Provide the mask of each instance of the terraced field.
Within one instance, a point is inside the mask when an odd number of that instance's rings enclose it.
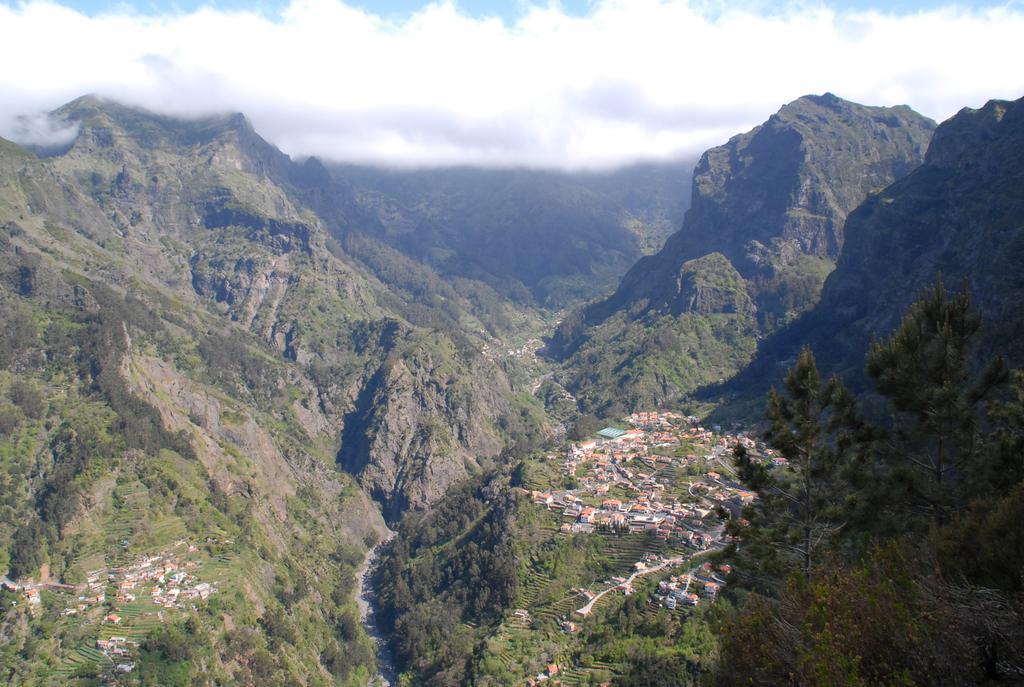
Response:
[[[60,662],[40,677],[39,684],[54,687],[66,685],[76,673],[92,674],[110,667],[113,661],[95,648],[95,640],[122,637],[140,644],[164,623],[180,614],[179,609],[167,609],[151,602],[152,583],[142,583],[133,591],[139,598],[134,602],[114,605],[111,611],[122,618],[117,624],[102,619],[112,608],[107,605],[95,605],[83,613],[57,618],[56,622],[62,631],[71,632],[81,638],[81,645],[73,648],[68,647]],[[208,556],[202,550],[186,553],[185,546],[171,548],[180,564],[195,561],[200,564],[186,569],[200,581],[217,584],[245,574],[237,556],[229,551]],[[117,498],[120,502],[112,537],[133,537],[143,529],[131,521],[139,512],[131,503],[146,496],[132,485],[119,485]],[[164,543],[162,549],[185,536],[184,525],[180,518],[172,516],[157,521],[146,527],[146,535]],[[110,565],[126,565],[126,559],[135,559],[122,549],[119,538],[115,560],[104,560],[103,556],[89,550],[76,551],[79,563],[85,571],[103,569]],[[46,595],[56,595],[55,606],[72,608],[78,604],[78,592],[59,592],[45,591]],[[115,597],[112,587],[108,587],[107,603]]]
[[[521,585],[517,599],[515,604],[515,608],[530,608],[533,604],[541,592],[552,584],[552,579],[545,574],[531,567],[527,577],[526,582]]]
[[[572,593],[551,604],[538,607],[534,613],[539,618],[551,620],[558,620],[566,616],[570,615],[573,610],[580,605],[582,597],[578,594]]]
[[[98,547],[102,546],[109,550],[123,547],[130,543],[137,531],[145,521],[149,497],[147,488],[139,480],[118,485],[114,491],[114,499],[117,504],[114,517],[105,529],[106,541],[102,543],[97,542]]]
[[[144,528],[140,528],[135,537],[133,544],[138,547],[151,550],[166,547],[187,536],[187,529],[183,520],[175,515],[158,518],[153,524],[147,523]]]
[[[217,582],[221,582],[235,575],[240,571],[237,568],[238,558],[232,554],[226,553],[215,555],[211,557],[197,569],[196,575],[200,580],[212,583]]]
[[[99,632],[99,639],[108,639],[115,636],[125,637],[130,640],[141,642],[155,629],[162,624],[160,617],[163,609],[153,604],[143,602],[126,604],[117,607],[116,612],[122,619],[120,624],[104,623]]]
[[[565,686],[593,685],[612,680],[629,667],[599,660],[591,662],[590,652],[581,642],[591,642],[593,637],[587,630],[596,616],[601,623],[624,602],[623,594],[612,591],[603,594],[593,607],[593,614],[583,619],[574,612],[587,604],[586,598],[574,588],[581,587],[600,592],[609,589],[613,577],[629,578],[636,570],[636,563],[651,555],[667,558],[689,559],[700,554],[676,539],[671,542],[646,533],[621,533],[599,529],[587,534],[567,534],[560,531],[560,525],[575,520],[531,502],[526,517],[532,535],[524,542],[530,551],[513,608],[529,610],[530,622],[510,617],[494,630],[483,652],[486,676],[502,674],[501,685],[515,675],[514,684],[521,684],[553,662],[561,668],[556,678]],[[689,479],[684,468],[661,464],[655,473],[658,481],[679,486],[685,496]],[[541,491],[552,487],[550,465],[544,464],[528,474],[524,487]],[[671,573],[666,568],[663,573],[637,576],[633,587],[639,598],[647,598],[662,577]],[[616,484],[607,495],[591,497],[598,504],[606,498],[632,499],[635,494]],[[666,610],[655,602],[649,602],[642,611],[651,621]],[[563,619],[571,620],[583,629],[579,634],[565,632],[558,626]],[[671,612],[674,617],[686,616],[685,610]]]
[[[110,666],[113,662],[99,651],[89,646],[81,646],[69,654],[63,663],[54,669],[46,678],[46,683],[50,685],[62,685],[67,683],[69,677],[81,670],[95,670]]]
[[[595,661],[588,668],[574,667],[561,671],[558,676],[565,687],[587,686],[595,684],[595,680],[609,680],[622,671],[610,663]]]
[[[593,535],[600,538],[602,556],[612,575],[621,575],[631,572],[635,563],[643,558],[646,553],[664,554],[669,548],[663,540],[641,534],[618,534],[606,532],[598,532]]]

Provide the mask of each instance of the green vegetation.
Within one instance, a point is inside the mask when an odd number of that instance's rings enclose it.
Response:
[[[967,292],[949,294],[941,280],[911,306],[898,328],[886,342],[876,342],[867,356],[866,369],[879,393],[890,399],[895,429],[888,434],[886,456],[880,461],[897,479],[893,480],[904,493],[895,495],[893,501],[903,504],[915,514],[925,513],[938,525],[944,524],[962,501],[966,483],[975,489],[975,495],[983,496],[993,478],[1004,486],[1013,486],[1012,475],[1003,478],[986,465],[992,451],[984,445],[981,428],[988,424],[982,413],[986,401],[1008,377],[1001,357],[993,360],[981,371],[973,375],[971,358],[982,323]]]
[[[737,447],[736,466],[741,479],[760,495],[729,528],[738,546],[721,554],[734,565],[720,602],[672,612],[650,601],[660,576],[639,579],[633,596],[605,595],[585,620],[573,613],[586,602],[575,590],[616,575],[625,575],[644,550],[667,552],[660,541],[605,533],[575,535],[559,532],[560,516],[523,499],[510,499],[503,479],[493,476],[456,490],[430,516],[406,518],[381,577],[384,605],[395,618],[394,646],[407,684],[498,686],[516,683],[558,665],[563,684],[666,685],[761,684],[961,684],[1013,680],[1024,645],[1020,592],[1022,491],[1024,431],[1024,374],[1004,372],[998,362],[973,374],[979,322],[964,294],[948,294],[940,284],[920,297],[896,331],[869,354],[868,372],[878,380],[879,399],[855,399],[837,378],[822,380],[811,350],[803,351],[786,378],[785,390],[769,395],[767,441],[789,460],[787,467],[772,467],[763,454]],[[512,482],[532,491],[565,488],[565,477],[545,458],[534,455],[512,470]],[[480,595],[468,591],[486,580],[498,552],[505,556],[495,588],[509,593]],[[934,477],[940,436],[945,465],[956,466]],[[499,512],[503,519],[499,538],[489,526]],[[581,428],[602,426],[595,418],[581,418]],[[914,383],[888,384],[911,375]]]
[[[379,364],[388,342],[372,341],[380,312],[369,298],[337,289],[345,267],[314,262],[324,239],[271,183],[186,162],[193,149],[232,132],[230,123],[196,123],[201,132],[85,99],[71,107],[88,120],[82,134],[96,146],[46,160],[0,150],[0,474],[0,569],[22,583],[44,583],[35,605],[24,592],[5,593],[0,600],[0,683],[15,685],[146,684],[363,685],[374,665],[373,647],[358,623],[353,574],[382,524],[377,513],[335,464],[339,423],[321,419],[333,400]],[[213,593],[186,603],[157,604],[144,584],[122,599],[107,573],[169,550]],[[199,228],[179,218],[196,210],[201,217],[212,195],[216,206],[237,208]],[[114,636],[140,643],[121,659],[101,647]],[[160,191],[161,180],[187,185],[191,199]],[[311,291],[287,286],[300,284],[321,295],[322,309],[307,308]],[[266,299],[248,295],[258,293],[260,273],[268,277]],[[131,672],[114,673],[118,661],[135,664]],[[150,146],[141,155],[139,136]]]
[[[321,495],[309,490],[289,506],[295,526],[309,532],[288,552],[270,541],[271,531],[245,497],[225,493],[183,431],[169,431],[155,406],[139,398],[123,371],[129,345],[160,347],[169,341],[164,325],[136,301],[82,279],[75,284],[97,304],[90,312],[38,305],[0,290],[0,303],[37,334],[22,338],[0,376],[0,389],[16,417],[0,439],[0,493],[4,515],[0,529],[0,559],[14,578],[37,579],[42,567],[54,579],[70,584],[84,583],[86,571],[124,565],[140,555],[150,555],[181,540],[197,543],[197,576],[219,590],[195,611],[168,611],[143,601],[120,604],[108,590],[107,601],[81,614],[65,616],[62,609],[76,605],[76,593],[43,591],[40,614],[29,614],[23,595],[5,595],[0,610],[0,626],[5,628],[3,680],[8,684],[85,684],[111,672],[112,660],[94,648],[95,641],[117,635],[142,643],[134,675],[143,685],[186,685],[209,679],[240,684],[292,684],[299,675],[329,673],[338,684],[360,684],[373,664],[372,650],[357,625],[352,572],[362,561],[362,553],[331,542],[326,525],[308,512],[324,508]],[[258,401],[268,375],[250,373],[241,354],[230,365],[210,366],[211,377],[229,386],[232,369],[243,375]],[[225,618],[250,629],[244,643],[225,630]],[[115,629],[101,620],[110,611],[121,615],[123,624]],[[288,609],[288,632],[272,621]],[[275,585],[255,587],[251,581],[269,575]],[[254,614],[254,603],[266,606],[262,625]],[[29,471],[42,458],[47,460],[38,476]]]
[[[568,361],[558,376],[565,387],[575,394],[584,410],[614,417],[629,411],[680,401],[688,393],[700,387],[733,376],[754,354],[756,343],[756,328],[752,317],[739,313],[683,314],[676,316],[657,317],[641,325],[619,315],[603,323]]]
[[[688,612],[659,610],[651,602],[651,594],[665,574],[638,579],[635,596],[605,595],[586,622],[573,612],[587,602],[577,589],[602,584],[611,577],[629,575],[646,551],[668,556],[680,552],[653,536],[601,532],[590,535],[571,535],[559,532],[561,517],[520,497],[512,483],[541,489],[557,478],[546,459],[531,455],[513,470],[510,479],[497,474],[479,478],[450,492],[432,512],[422,517],[408,515],[382,564],[378,579],[381,601],[393,632],[391,643],[408,684],[496,686],[514,684],[547,669],[551,663],[561,666],[563,684],[586,685],[628,678],[632,670],[651,661],[662,662],[665,674],[680,664],[687,666],[687,675],[694,678],[712,667],[719,645],[713,632],[722,611],[710,608]],[[576,620],[579,631],[565,631],[563,620]]]
[[[494,622],[517,595],[516,555],[512,547],[512,528],[516,511],[516,495],[495,475],[478,482],[470,482],[449,491],[444,500],[422,521],[409,516],[400,526],[396,541],[378,571],[377,586],[385,613],[382,619],[398,659],[420,681],[432,684],[457,684],[463,681],[474,633],[468,622],[475,625]]]
[[[499,325],[506,307],[498,299],[511,301],[519,307],[536,304],[556,311],[606,293],[637,258],[658,248],[667,236],[679,228],[689,197],[683,192],[691,176],[692,162],[642,164],[609,172],[568,173],[540,170],[471,169],[391,170],[338,165],[323,172],[333,180],[334,204],[320,202],[324,190],[310,197],[310,204],[329,219],[342,213],[340,243],[346,250],[365,257],[381,280],[420,290],[419,301],[450,300],[453,291],[473,302],[475,315]],[[337,208],[339,197],[347,201],[349,207]],[[352,214],[362,215],[355,223]]]
[[[846,240],[842,221],[868,195],[919,164],[931,123],[904,108],[862,108],[829,95],[802,98],[756,129],[704,155],[686,228],[629,273],[611,299],[568,313],[547,349],[563,362],[557,369],[537,354],[556,310],[602,294],[641,252],[651,253],[669,233],[678,204],[662,192],[675,172],[653,170],[655,191],[632,198],[633,171],[584,179],[538,172],[390,172],[293,164],[236,116],[182,122],[83,97],[61,110],[82,129],[70,149],[42,159],[0,140],[0,569],[30,588],[0,594],[0,681],[13,685],[365,685],[375,667],[374,647],[358,621],[354,576],[385,525],[369,493],[399,532],[376,573],[384,626],[407,685],[509,685],[547,671],[567,685],[922,684],[1010,683],[1024,673],[1022,586],[1024,491],[1024,372],[1007,370],[995,351],[1020,361],[1019,239],[997,242],[1020,226],[1017,116],[1007,103],[960,115],[921,168],[854,211],[840,268],[821,290]],[[586,437],[630,410],[674,404],[746,367],[759,348],[770,353],[809,328],[830,347],[803,351],[768,405],[768,441],[789,463],[775,466],[760,449],[691,459],[696,443],[665,450],[686,464],[635,460],[624,466],[673,483],[658,498],[692,502],[697,481],[717,503],[750,496],[725,483],[733,468],[760,497],[730,523],[732,577],[718,602],[684,609],[654,603],[654,592],[672,569],[636,577],[632,595],[613,590],[646,553],[693,563],[676,534],[573,533],[563,517],[529,501],[523,490],[570,490],[587,481],[587,467],[565,475],[538,454],[553,436]],[[919,286],[949,267],[968,274],[990,319],[983,322],[969,296],[929,287],[888,338],[867,348],[867,333],[895,326],[908,278]],[[831,368],[873,385],[873,394],[855,398],[817,367]],[[962,121],[983,123],[994,152],[968,149]],[[175,563],[142,585],[124,576],[153,557]],[[582,506],[632,494],[623,484],[583,495]],[[729,515],[721,505],[699,519],[709,524]],[[593,586],[606,591],[582,616]]]
[[[759,506],[751,511],[750,525],[732,528],[744,543],[743,549],[758,557],[762,573],[775,572],[783,577],[795,570],[809,578],[818,563],[819,552],[826,549],[844,524],[839,505],[844,495],[841,481],[850,437],[842,430],[855,422],[854,400],[836,376],[823,383],[811,350],[805,348],[785,379],[786,395],[771,391],[768,401],[767,416],[771,424],[765,438],[789,459],[789,470],[779,477],[762,464],[753,462],[741,446],[738,450],[737,463],[741,481],[760,492]]]
[[[1023,440],[1020,373],[1008,377],[998,359],[972,375],[980,322],[966,293],[949,294],[940,282],[916,301],[891,337],[872,346],[866,367],[891,413],[889,422],[871,425],[848,411],[848,399],[833,386],[819,396],[813,356],[806,350],[786,380],[792,400],[774,394],[770,407],[774,439],[795,464],[791,482],[810,484],[792,502],[779,497],[778,479],[755,479],[762,497],[748,511],[749,524],[732,528],[741,543],[736,578],[758,589],[724,625],[720,683],[751,681],[756,684],[973,684],[1011,680],[1022,671],[1024,610],[1020,603],[1022,557],[1019,532],[1006,529],[1009,517],[1021,507],[1020,454],[1007,455]],[[802,562],[785,581],[779,581],[778,553],[794,550]],[[802,526],[803,543],[794,547],[779,523]],[[828,503],[800,499],[812,489],[827,488]],[[756,478],[760,470],[744,457],[745,473]],[[841,465],[832,449],[844,446]],[[836,429],[847,434],[835,440]]]

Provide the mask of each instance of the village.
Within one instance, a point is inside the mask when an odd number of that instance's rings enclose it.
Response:
[[[672,412],[640,412],[621,419],[627,428],[607,427],[557,453],[546,454],[544,461],[561,479],[551,479],[552,488],[528,490],[531,501],[557,517],[557,532],[564,536],[634,536],[640,550],[629,571],[605,580],[594,589],[582,587],[573,589],[582,605],[561,617],[558,626],[562,632],[574,635],[601,600],[611,594],[634,595],[639,578],[655,576],[656,586],[645,585],[652,606],[677,614],[716,601],[732,569],[728,563],[706,560],[726,546],[725,521],[743,518],[743,510],[757,495],[738,482],[731,461],[735,449],[742,445],[752,459],[772,467],[785,466],[786,460],[771,449],[741,433],[726,433],[719,426],[704,427],[697,418]],[[526,685],[561,684],[569,667],[553,663],[527,679]],[[533,619],[526,608],[515,609],[512,622],[528,628]]]
[[[185,609],[207,599],[217,591],[217,583],[200,580],[199,546],[184,540],[180,540],[152,555],[141,556],[126,565],[94,569],[86,572],[86,582],[77,584],[43,583],[18,584],[4,578],[5,590],[23,593],[33,617],[41,614],[43,606],[41,592],[52,592],[54,601],[65,606],[58,615],[69,620],[80,616],[86,624],[99,621],[99,631],[93,646],[85,648],[85,654],[107,662],[115,673],[131,673],[136,665],[131,659],[144,636],[156,626],[166,621],[169,612]],[[210,540],[215,544],[230,543]]]
[[[698,419],[670,412],[633,413],[624,420],[633,427],[629,430],[610,427],[600,430],[593,439],[573,444],[564,456],[548,455],[548,461],[559,461],[562,474],[575,486],[563,490],[531,491],[532,501],[562,515],[561,532],[590,534],[599,529],[633,533],[649,533],[664,540],[681,542],[696,552],[707,550],[720,541],[725,526],[722,518],[741,517],[743,507],[757,496],[726,474],[733,472],[726,459],[737,445],[742,444],[751,452],[759,451],[770,458],[772,451],[742,435],[721,434],[721,428],[706,429],[698,424]]]
[[[630,596],[636,577],[682,565],[695,554],[724,548],[725,519],[742,518],[742,508],[757,499],[757,494],[736,481],[728,459],[740,444],[757,460],[779,468],[786,462],[768,447],[744,435],[723,433],[721,427],[704,428],[697,419],[670,412],[635,413],[623,419],[632,429],[606,427],[589,439],[571,444],[563,455],[548,454],[547,461],[557,463],[566,482],[574,483],[570,489],[530,490],[531,501],[561,515],[560,532],[589,534],[601,530],[632,534],[652,534],[656,540],[683,545],[690,555],[664,558],[653,552],[645,552],[629,577],[613,576],[603,591],[577,590],[588,602],[574,613],[585,617],[602,596],[614,590]],[[681,575],[673,576],[659,584],[656,599],[671,610],[684,606],[696,606],[701,598],[714,602],[730,568],[726,563],[715,568],[707,562]]]

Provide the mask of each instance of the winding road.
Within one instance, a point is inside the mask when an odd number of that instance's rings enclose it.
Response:
[[[679,565],[689,560],[692,556],[677,557],[666,560],[656,566],[636,571],[627,578],[625,584],[630,585],[638,577],[657,572],[667,567]],[[596,594],[586,605],[581,608],[576,610],[576,613],[582,616],[587,616],[591,611],[598,600],[608,593],[616,589],[620,585],[615,585]]]

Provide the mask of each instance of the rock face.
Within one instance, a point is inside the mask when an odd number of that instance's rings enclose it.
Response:
[[[500,377],[484,384],[488,370],[477,361],[460,361],[456,352],[444,341],[429,337],[411,346],[409,338],[389,356],[360,393],[355,408],[346,419],[346,426],[353,429],[342,443],[340,458],[345,469],[358,477],[374,498],[383,505],[385,517],[394,521],[407,509],[434,503],[482,457],[496,456],[503,448],[488,420],[510,413],[509,385]]]
[[[879,191],[920,164],[935,124],[905,106],[890,108],[861,106],[828,94],[820,96],[805,96],[783,107],[764,124],[704,153],[695,170],[691,205],[681,230],[672,236],[658,254],[641,260],[624,278],[615,295],[591,309],[588,321],[599,320],[604,311],[635,307],[669,313],[681,294],[671,277],[684,262],[714,252],[722,253],[749,283],[759,309],[784,317],[788,311],[768,299],[771,277],[799,269],[801,257],[808,256],[834,262],[843,247],[843,224],[847,216],[869,193]],[[811,304],[799,298],[789,309],[799,310]]]
[[[767,342],[750,375],[765,378],[793,355],[802,340],[811,343],[823,368],[837,370],[856,384],[863,381],[863,357],[873,336],[884,336],[893,329],[917,293],[941,276],[949,288],[958,289],[966,284],[986,322],[982,337],[1017,362],[1024,360],[1024,311],[1019,304],[1024,288],[1021,266],[1024,262],[1024,101],[991,101],[979,109],[965,109],[938,127],[921,167],[866,201],[848,217],[845,229],[846,243],[836,268],[825,284],[820,303],[795,325]]]
[[[723,254],[714,252],[682,263],[676,279],[675,291],[679,296],[673,300],[672,315],[679,315],[685,313],[708,315],[715,313],[746,315],[753,313],[753,305],[744,288],[741,276]]]
[[[880,190],[920,165],[935,123],[905,107],[865,107],[828,94],[820,96],[805,96],[783,107],[765,123],[704,154],[695,169],[691,205],[680,231],[670,237],[661,251],[638,262],[623,278],[615,294],[568,318],[553,338],[551,352],[568,361],[569,388],[583,392],[572,356],[611,339],[622,339],[630,322],[649,327],[663,318],[692,312],[693,286],[680,275],[695,268],[693,261],[715,253],[721,257],[708,265],[721,275],[723,260],[740,276],[748,303],[738,311],[757,319],[750,335],[756,337],[772,331],[813,305],[844,244],[843,227],[847,214],[870,194]],[[735,301],[712,307],[705,303],[701,314],[737,312]],[[741,343],[742,348],[752,350],[752,340]],[[601,329],[616,329],[615,337]]]
[[[335,455],[352,396],[383,360],[383,351],[358,345],[355,329],[385,317],[375,301],[386,288],[327,250],[323,225],[264,173],[269,167],[238,142],[247,135],[243,120],[233,117],[188,122],[168,120],[84,98],[62,112],[79,125],[79,136],[69,147],[44,158],[0,139],[0,501],[0,558],[18,579],[50,575],[67,583],[83,582],[86,572],[171,550],[187,540],[197,554],[217,548],[226,576],[216,607],[189,611],[192,635],[206,648],[193,677],[235,684],[319,684],[325,675],[373,668],[351,612],[347,581],[365,549],[387,532],[382,516],[354,478],[338,468]],[[24,651],[0,670],[3,684],[29,682],[82,649],[82,635],[55,640],[44,652]],[[271,633],[256,618],[270,617],[287,602],[292,640],[277,645],[256,679],[227,637],[244,623],[251,647],[266,646]],[[5,624],[5,642],[23,647],[36,628],[31,620],[12,637]],[[234,209],[204,223],[213,202]],[[85,630],[98,629],[98,615],[90,614]],[[184,619],[167,609],[168,624]]]
[[[86,96],[58,109],[55,116],[80,127],[78,137],[66,148],[41,159],[5,141],[0,162],[1,179],[24,209],[8,219],[26,224],[26,256],[34,255],[44,245],[63,262],[119,289],[129,284],[152,310],[198,339],[189,344],[218,361],[210,370],[214,377],[241,362],[244,368],[232,381],[234,392],[249,402],[270,403],[289,387],[298,389],[284,411],[318,444],[341,461],[396,519],[407,508],[426,508],[481,459],[496,457],[505,446],[497,421],[513,411],[510,385],[502,369],[483,355],[469,301],[454,290],[429,293],[442,280],[422,264],[389,262],[375,253],[373,264],[347,252],[334,240],[350,227],[330,224],[345,217],[318,215],[312,198],[336,190],[326,169],[313,160],[298,165],[258,136],[243,115],[228,115],[188,121],[161,116]],[[21,287],[27,296],[36,287],[28,267]],[[61,296],[65,301],[89,297],[89,289]],[[253,343],[265,347],[257,356],[246,357]],[[274,370],[278,363],[286,364],[284,376]],[[279,362],[260,360],[269,353]]]

